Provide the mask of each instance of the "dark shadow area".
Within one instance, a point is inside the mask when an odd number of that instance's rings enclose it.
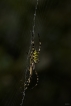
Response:
[[[26,91],[25,96],[24,102],[23,106],[67,106],[71,105],[71,1],[69,0],[39,0],[38,3],[38,7],[36,12],[35,29],[35,36],[36,46],[38,49],[38,33],[39,33],[42,45],[41,46],[41,50],[39,58],[39,63],[37,64],[36,71],[38,72],[39,78],[38,87],[37,85],[34,89],[30,89],[36,84],[36,78],[35,74],[33,74],[32,81],[30,85]],[[22,94],[24,87],[25,72],[28,67],[28,61],[27,57],[30,45],[32,28],[33,26],[33,19],[35,10],[36,0],[0,0],[0,106],[20,106],[20,104],[22,100]]]

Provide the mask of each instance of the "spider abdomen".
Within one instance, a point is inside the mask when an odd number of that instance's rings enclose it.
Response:
[[[37,63],[38,61],[38,52],[35,50],[33,53],[33,59],[34,63]]]

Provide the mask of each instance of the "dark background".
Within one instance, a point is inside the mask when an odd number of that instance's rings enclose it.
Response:
[[[28,88],[26,92],[26,94],[24,102],[24,106],[63,106],[67,105],[67,106],[71,104],[71,0],[39,0],[35,25],[35,35],[37,40],[38,38],[37,34],[39,33],[41,40],[42,43],[40,57],[40,61],[38,64],[37,71],[39,75],[39,82],[38,86],[33,89]],[[0,102],[0,106],[20,106],[20,104],[22,99],[22,95],[23,87],[24,80],[21,81],[22,77],[23,79],[25,78],[25,74],[24,73],[27,67],[27,54],[29,50],[30,40],[31,42],[31,33],[33,25],[33,18],[35,10],[36,0],[0,0]]]

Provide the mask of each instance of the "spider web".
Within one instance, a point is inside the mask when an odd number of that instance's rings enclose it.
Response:
[[[33,35],[33,40],[35,36],[35,25],[36,13],[37,8],[38,4],[38,0],[37,1],[35,8],[35,11],[33,21],[33,27],[32,31]],[[25,82],[23,83],[27,83],[26,82],[29,77],[28,69],[26,69],[25,74]],[[29,56],[30,56],[31,48],[31,43],[30,41],[29,53],[28,51],[27,61],[29,62]],[[22,101],[20,105],[22,106],[24,101],[25,95],[25,90],[26,92],[25,88],[24,88]],[[31,35],[31,40],[32,38],[32,33]],[[28,66],[27,66],[28,68],[29,64],[28,62]]]
[[[12,87],[10,87],[9,91],[6,92],[4,97],[3,98],[2,102],[1,103],[2,106],[20,106],[20,102],[17,101],[21,101],[21,99],[23,100],[22,101],[21,106],[23,106],[24,97],[25,97],[24,83],[23,81],[22,85],[23,83],[23,90],[24,90],[21,94],[20,91],[20,89],[18,89],[20,85],[21,81],[20,83],[21,75],[23,79],[24,79],[24,74],[23,70],[20,74],[19,78],[18,76],[18,80],[17,80],[13,83]],[[53,3],[53,0],[44,0],[46,1],[42,0],[38,0],[40,1],[37,0],[37,4],[36,2],[34,15],[33,22],[33,26],[32,24],[33,27],[31,33],[31,37],[30,42],[32,38],[32,31],[34,35],[35,38],[35,34],[36,30],[39,32],[40,32],[39,27],[39,23],[40,25],[41,21],[35,19],[37,18],[36,15],[37,17],[36,12],[37,11],[38,12],[37,10],[39,10],[39,14],[41,17],[41,14],[43,14],[42,19],[43,22],[43,18],[45,21],[46,17],[43,17],[46,15],[41,12],[43,12],[45,8],[45,11],[46,9],[48,14],[49,12],[49,11]],[[27,68],[29,64],[28,61],[29,61],[29,57],[31,49],[31,41],[30,44],[29,51],[27,57],[27,61],[26,59],[27,63],[25,73],[25,80],[26,80],[28,76],[28,72]],[[43,6],[41,5],[42,3],[40,2],[43,2]],[[23,93],[23,98],[20,97],[22,97],[22,96]],[[34,24],[37,23],[37,25]],[[38,4],[39,1],[39,6]],[[47,6],[45,5],[48,4]]]
[[[33,34],[33,40],[36,36],[35,35],[35,29],[36,25],[35,27],[36,15],[38,14],[36,14],[38,6],[38,0],[37,1],[35,8],[35,11],[33,21],[33,28],[31,32],[31,40],[32,38],[32,32]],[[48,5],[48,13],[50,9],[50,8],[52,5],[53,1],[51,0],[52,1],[47,0],[49,1],[45,0]],[[26,82],[29,77],[28,70],[28,69],[26,69],[25,74],[25,80]],[[31,50],[31,43],[30,41],[29,53],[28,51],[27,62],[30,62],[29,61],[29,57]],[[25,96],[26,92],[25,94],[26,90],[23,91],[23,96],[21,106],[23,106],[23,104]],[[29,63],[28,63],[27,68],[29,65]],[[50,5],[49,6],[49,4],[50,4]],[[46,6],[46,8],[47,8],[47,7]],[[45,18],[46,20],[46,17]]]

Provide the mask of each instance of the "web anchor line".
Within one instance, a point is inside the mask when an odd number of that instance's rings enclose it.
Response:
[[[35,36],[35,32],[34,29],[35,31],[35,26],[36,14],[38,4],[38,0],[37,1],[35,8],[35,11],[33,21],[34,21],[33,26],[33,30],[32,31],[34,36]]]

